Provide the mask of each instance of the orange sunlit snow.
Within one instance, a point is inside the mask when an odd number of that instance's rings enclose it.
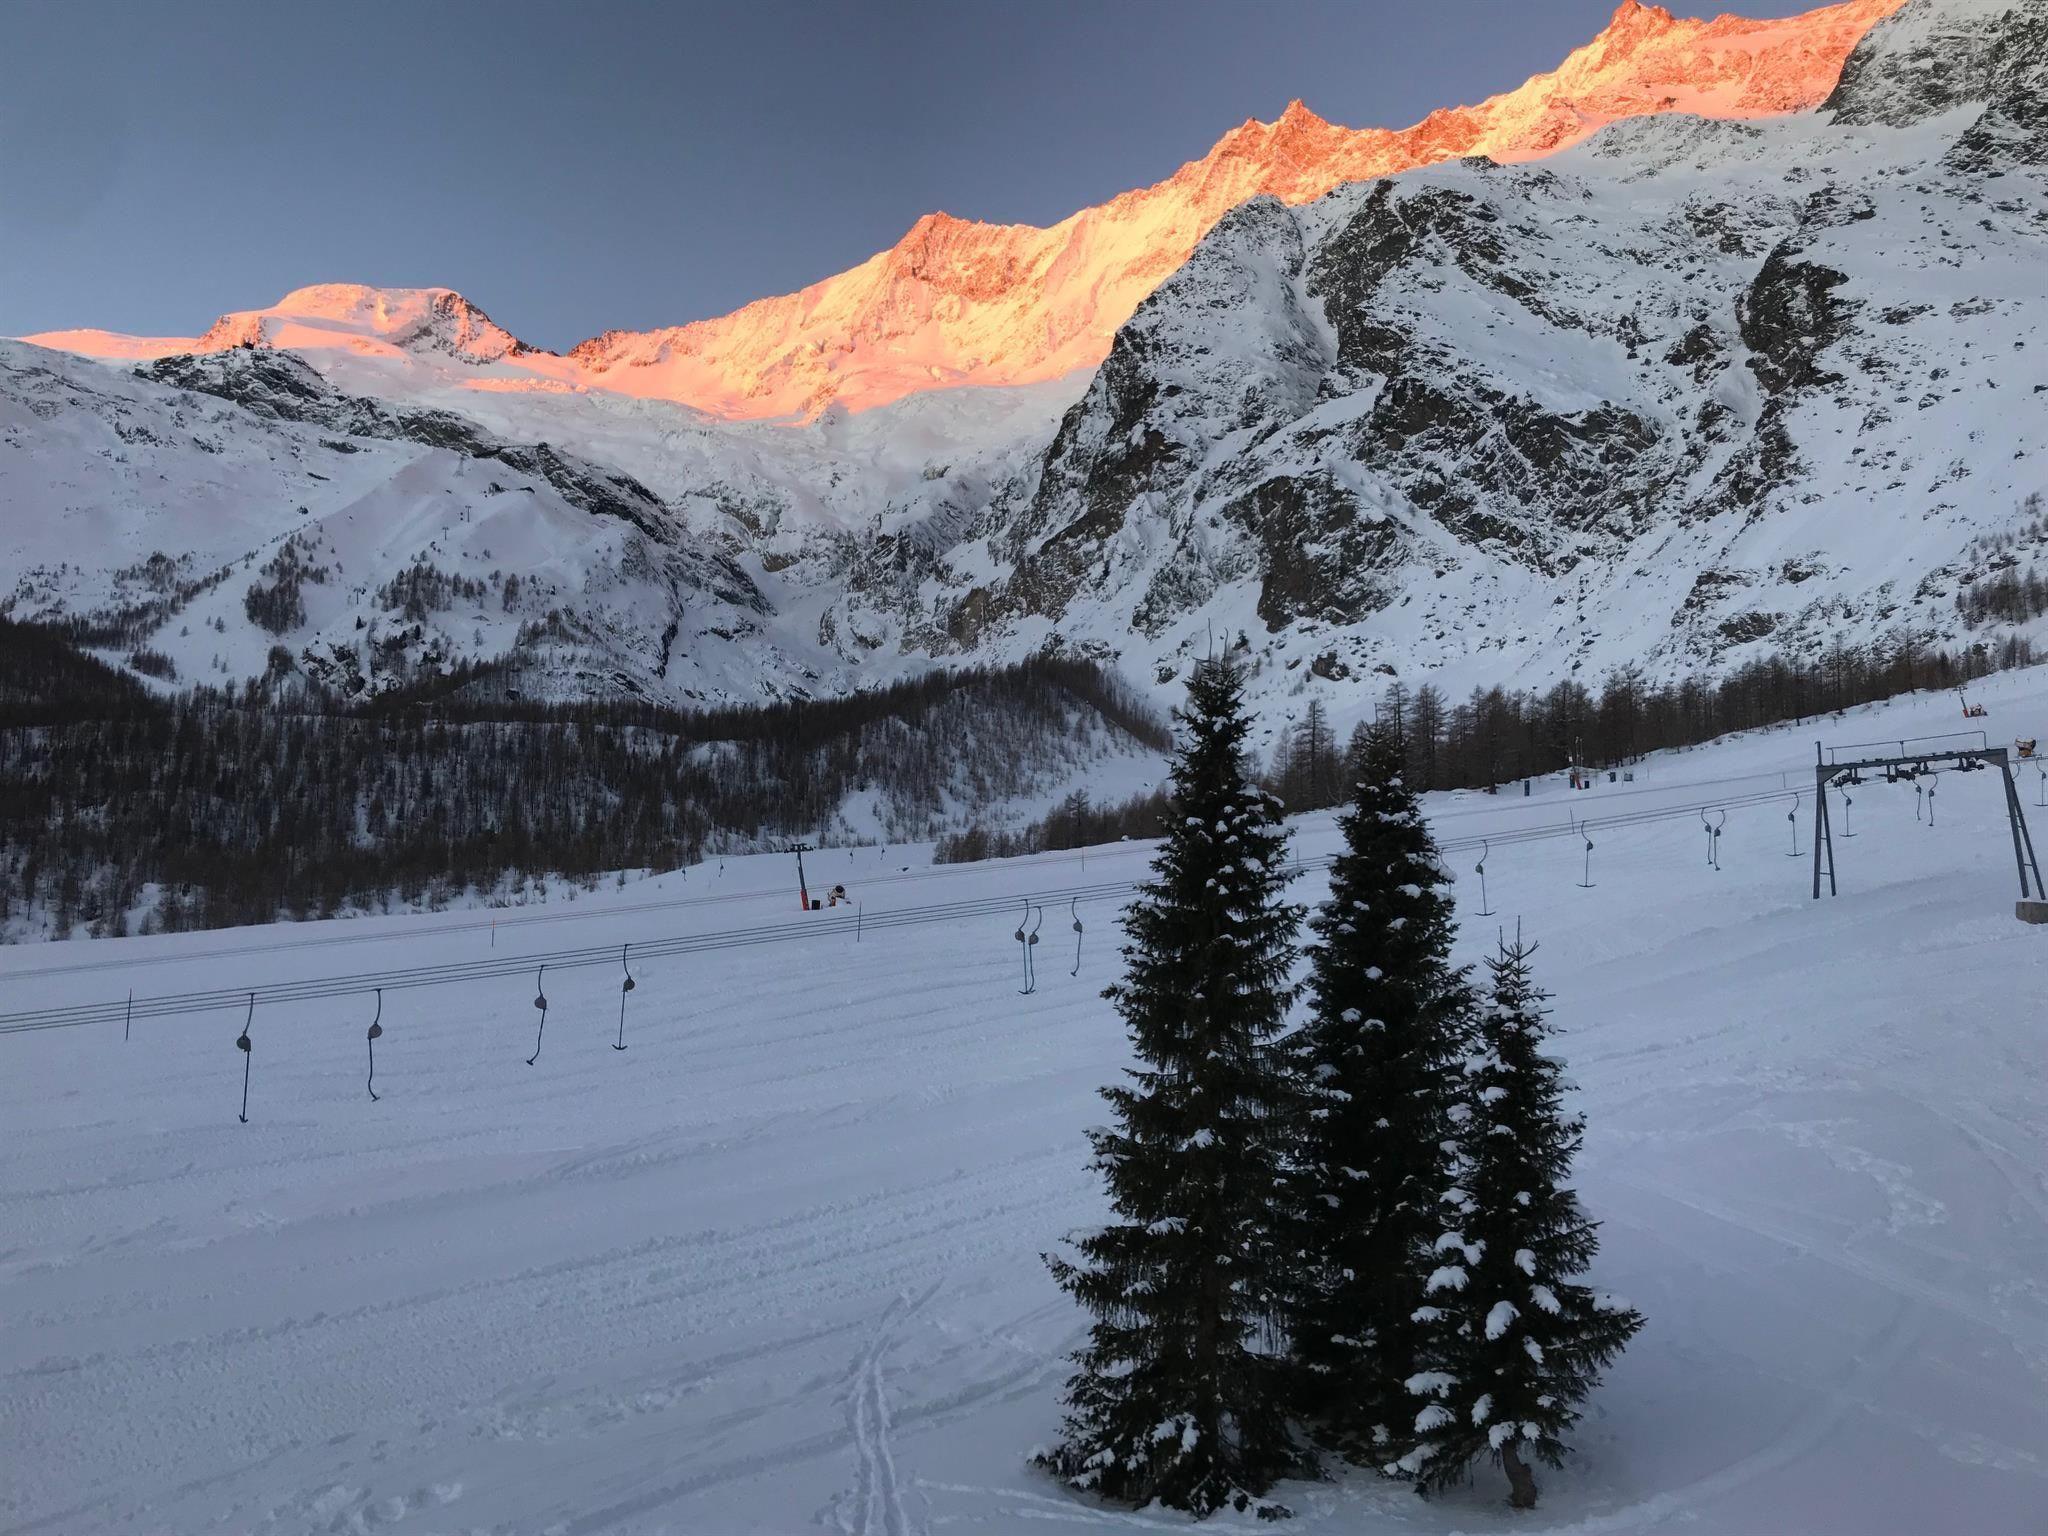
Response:
[[[27,340],[102,358],[137,359],[251,343],[300,351],[317,363],[334,354],[460,367],[470,388],[588,389],[673,401],[732,419],[807,418],[834,404],[856,411],[936,387],[1035,383],[1100,363],[1116,330],[1229,209],[1260,193],[1302,204],[1342,185],[1465,155],[1516,161],[1557,152],[1620,118],[1678,111],[1730,119],[1807,110],[1827,98],[1854,43],[1904,0],[1853,0],[1780,20],[1674,18],[1666,9],[1624,0],[1604,32],[1553,70],[1473,107],[1440,110],[1405,130],[1349,129],[1323,120],[1297,100],[1274,122],[1247,121],[1166,180],[1081,211],[1052,227],[971,223],[937,213],[921,218],[892,249],[796,293],[761,300],[723,317],[647,332],[607,331],[559,355],[530,349],[453,291],[330,284],[297,290],[269,309],[224,315],[200,338],[132,337],[91,330],[49,332]]]

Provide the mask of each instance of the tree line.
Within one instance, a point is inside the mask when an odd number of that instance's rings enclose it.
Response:
[[[1156,746],[1165,730],[1118,681],[1085,662],[1062,659],[939,674],[840,699],[727,708],[695,716],[635,702],[546,705],[489,693],[506,679],[483,667],[410,693],[362,706],[325,697],[277,650],[268,676],[240,687],[157,694],[78,648],[61,629],[0,621],[0,930],[98,934],[216,927],[508,893],[549,876],[590,883],[607,871],[674,868],[717,853],[763,849],[801,838],[916,840],[932,836],[961,805],[1027,794],[1134,736]],[[852,797],[871,804],[874,824],[836,824]]]
[[[1574,766],[1601,771],[1633,764],[1652,752],[1696,745],[1737,732],[1820,717],[1913,691],[1957,689],[1995,671],[2026,665],[2035,659],[2030,642],[2016,636],[1952,651],[1901,642],[1863,647],[1838,640],[1816,658],[1777,654],[1751,662],[1716,681],[1693,677],[1652,686],[1633,665],[1609,675],[1596,693],[1570,678],[1540,693],[1481,687],[1455,706],[1430,684],[1411,690],[1396,681],[1385,689],[1377,710],[1403,740],[1410,782],[1425,790],[1492,787]],[[1341,749],[1306,716],[1283,745],[1272,772],[1293,810],[1336,804],[1348,779],[1343,758],[1356,753],[1355,742]]]
[[[2048,612],[2048,582],[2038,562],[2038,553],[2048,546],[2048,496],[2038,491],[2029,495],[2019,508],[2026,520],[1973,539],[1965,557],[1978,568],[1963,577],[1954,598],[1957,612],[1972,630],[1996,623],[2022,625]],[[2019,568],[2023,553],[2030,560],[2026,570]]]
[[[1421,790],[1488,788],[1576,766],[1604,771],[1634,764],[1651,752],[1695,745],[1735,732],[1817,717],[1917,690],[1956,689],[1993,672],[2033,663],[2035,651],[2023,636],[1951,651],[1897,639],[1862,647],[1838,641],[1817,658],[1778,653],[1746,664],[1718,680],[1695,678],[1652,685],[1635,666],[1610,674],[1595,693],[1573,678],[1540,692],[1481,686],[1455,706],[1431,683],[1412,689],[1397,681],[1387,685],[1375,709],[1403,742],[1407,782]],[[1017,832],[975,825],[940,841],[939,860],[1004,857],[1162,835],[1167,826],[1164,793],[1153,792],[1102,805],[1079,793]],[[1367,724],[1340,740],[1322,700],[1314,696],[1272,753],[1262,781],[1292,813],[1341,804],[1356,776]],[[1975,584],[1989,592],[2007,577],[1994,575]]]

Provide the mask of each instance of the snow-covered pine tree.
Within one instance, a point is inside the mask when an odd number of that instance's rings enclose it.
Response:
[[[1287,1282],[1277,1194],[1299,1105],[1282,1032],[1295,991],[1290,979],[1302,910],[1285,902],[1285,838],[1278,802],[1248,777],[1241,676],[1227,662],[1211,659],[1195,668],[1171,777],[1171,824],[1148,881],[1126,914],[1126,978],[1105,993],[1126,1019],[1140,1064],[1123,1084],[1104,1089],[1117,1124],[1089,1133],[1117,1220],[1075,1241],[1079,1262],[1048,1258],[1055,1277],[1096,1319],[1066,1391],[1065,1443],[1038,1459],[1074,1484],[1135,1505],[1157,1502],[1203,1515],[1226,1505],[1243,1508],[1304,1460],[1290,1434],[1278,1293]]]
[[[1490,996],[1479,1011],[1473,1054],[1466,1063],[1456,1136],[1458,1164],[1445,1206],[1452,1224],[1434,1243],[1438,1265],[1426,1283],[1422,1346],[1408,1386],[1424,1403],[1415,1421],[1416,1443],[1400,1464],[1429,1493],[1459,1479],[1480,1454],[1492,1454],[1508,1473],[1513,1507],[1533,1508],[1538,1491],[1524,1452],[1557,1467],[1567,1449],[1564,1439],[1600,1372],[1642,1326],[1641,1314],[1576,1282],[1597,1252],[1596,1224],[1585,1217],[1567,1182],[1584,1121],[1563,1111],[1561,1066],[1541,1049],[1551,1030],[1528,963],[1534,949],[1518,936],[1489,960]]]
[[[1355,801],[1338,823],[1346,843],[1331,869],[1330,897],[1312,919],[1311,1019],[1297,1037],[1310,1102],[1296,1173],[1305,1285],[1290,1328],[1302,1406],[1340,1450],[1380,1466],[1414,1417],[1408,1390],[1424,1279],[1433,1267],[1429,1246],[1441,1229],[1440,1197],[1448,1181],[1448,1121],[1473,998],[1466,972],[1451,965],[1454,913],[1431,834],[1404,779],[1403,743],[1390,722],[1368,728],[1360,745]]]

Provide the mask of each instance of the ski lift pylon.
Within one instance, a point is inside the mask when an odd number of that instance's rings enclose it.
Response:
[[[381,1023],[381,988],[377,988],[375,1013],[366,1033],[368,1053],[368,1075],[366,1086],[372,1102],[378,1102],[380,1097],[374,1091],[374,1041],[383,1035]]]
[[[619,1052],[626,1049],[623,1037],[627,995],[636,989],[636,983],[630,972],[627,962],[627,954],[630,944],[622,944],[621,959],[623,978],[620,991],[620,1008],[618,1030],[618,1040],[613,1048]]]
[[[540,1016],[536,1039],[536,1049],[532,1056],[525,1060],[530,1067],[535,1064],[541,1051],[548,1006],[548,1000],[542,988],[546,966],[544,962],[538,969],[536,982],[537,992],[532,1004],[539,1012]]]
[[[250,1027],[253,1023],[254,993],[250,992],[248,1000],[248,1011],[243,1028],[236,1041],[237,1048],[245,1055],[245,1073],[239,1121],[244,1124],[248,1123],[247,1111],[250,1080],[250,1071],[253,1055]]]
[[[1022,951],[1025,983],[1019,995],[1030,995],[1036,991],[1035,971],[1032,950],[1039,942],[1039,932],[1043,922],[1043,907],[1036,909],[1036,921],[1032,922],[1033,910],[1028,896],[1024,901],[1024,911],[1015,935]],[[1025,923],[1033,923],[1027,932]]]

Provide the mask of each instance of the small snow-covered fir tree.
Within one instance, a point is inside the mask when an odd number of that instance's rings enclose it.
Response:
[[[1117,1123],[1089,1133],[1117,1221],[1075,1240],[1079,1261],[1048,1259],[1056,1278],[1096,1319],[1066,1391],[1065,1443],[1039,1460],[1077,1485],[1132,1504],[1158,1503],[1204,1515],[1226,1505],[1242,1508],[1303,1461],[1289,1430],[1279,1296],[1286,1279],[1278,1192],[1298,1103],[1287,1050],[1277,1041],[1295,993],[1290,979],[1301,910],[1284,902],[1285,840],[1278,803],[1247,778],[1241,677],[1227,662],[1211,659],[1195,669],[1171,778],[1172,823],[1147,884],[1126,914],[1126,979],[1106,992],[1126,1020],[1141,1065],[1105,1093]]]
[[[1426,1282],[1422,1344],[1408,1385],[1420,1404],[1413,1446],[1394,1469],[1414,1474],[1425,1493],[1459,1479],[1477,1457],[1489,1453],[1508,1473],[1513,1507],[1534,1507],[1538,1490],[1525,1455],[1559,1466],[1581,1405],[1603,1369],[1642,1326],[1642,1316],[1622,1303],[1576,1283],[1597,1251],[1596,1224],[1585,1217],[1567,1182],[1584,1121],[1563,1111],[1561,1067],[1541,1049],[1551,1030],[1528,964],[1533,948],[1518,937],[1489,959],[1490,996],[1481,1008],[1457,1117],[1457,1168],[1444,1204],[1451,1225],[1434,1242],[1436,1266]]]
[[[1310,1104],[1297,1173],[1305,1287],[1290,1328],[1303,1405],[1339,1449],[1381,1465],[1414,1417],[1405,1379],[1411,1374],[1423,1281],[1433,1266],[1429,1246],[1441,1229],[1440,1198],[1447,1183],[1449,1119],[1472,1001],[1467,974],[1450,963],[1455,916],[1432,836],[1403,777],[1403,743],[1390,723],[1369,727],[1358,744],[1355,800],[1338,824],[1346,842],[1332,867],[1329,899],[1312,919],[1311,1019],[1298,1038]]]

